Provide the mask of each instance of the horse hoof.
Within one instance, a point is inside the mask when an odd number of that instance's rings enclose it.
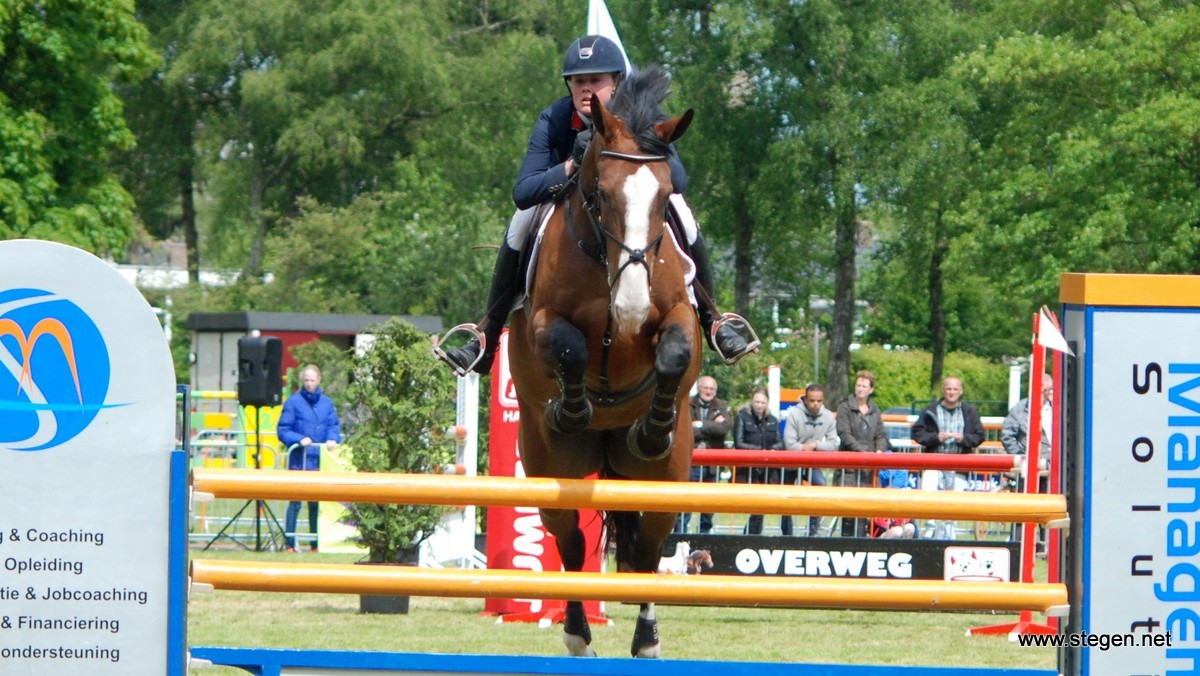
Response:
[[[596,654],[584,637],[571,634],[563,633],[563,641],[569,656],[586,657],[596,657]]]
[[[577,413],[570,413],[563,410],[563,403],[561,399],[552,399],[547,403],[546,412],[546,420],[550,429],[561,434],[573,435],[584,431],[591,422],[593,409],[590,401],[584,400],[584,409]]]
[[[658,632],[657,621],[638,617],[636,625],[631,650],[632,657],[639,658],[659,658],[661,653]]]
[[[627,435],[627,448],[634,457],[640,460],[649,462],[660,461],[670,455],[674,441],[674,435],[673,431],[662,437],[650,438],[642,438],[641,431],[642,427],[639,423],[631,426]]]

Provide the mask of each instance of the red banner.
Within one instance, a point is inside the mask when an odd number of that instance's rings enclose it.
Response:
[[[492,569],[547,571],[562,571],[562,566],[554,539],[543,527],[537,508],[489,507],[487,517],[487,551],[488,567]],[[493,368],[489,420],[489,475],[494,476],[525,477],[519,457],[517,432],[520,416],[515,389],[509,368],[507,346],[509,333],[506,329],[502,335]],[[560,620],[565,605],[564,601],[533,599],[485,599],[485,613],[501,615],[506,621]],[[580,511],[580,520],[587,542],[588,557],[583,571],[600,572],[602,568],[599,543],[602,532],[601,519],[595,511]],[[585,602],[585,610],[590,617],[602,617],[603,604],[599,602]]]

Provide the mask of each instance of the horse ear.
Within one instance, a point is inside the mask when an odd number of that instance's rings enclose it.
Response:
[[[684,114],[667,120],[655,126],[655,133],[662,139],[668,143],[672,143],[682,137],[690,125],[694,115],[694,109],[688,109]]]
[[[606,128],[610,126],[616,127],[610,124],[613,118],[606,108],[600,102],[597,96],[594,93],[591,98],[592,122],[597,136],[604,136]]]

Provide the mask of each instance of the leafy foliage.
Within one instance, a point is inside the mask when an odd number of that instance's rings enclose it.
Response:
[[[1038,305],[1054,303],[1060,272],[1196,272],[1200,249],[1196,184],[1200,184],[1200,5],[1166,0],[1119,3],[1019,0],[853,3],[754,0],[732,3],[608,0],[634,64],[662,63],[674,77],[673,112],[696,108],[696,121],[679,148],[691,175],[688,198],[703,224],[716,265],[720,301],[752,317],[764,334],[773,311],[807,313],[814,298],[833,298],[841,309],[829,329],[835,361],[819,371],[841,377],[857,327],[868,341],[932,351],[931,375],[953,372],[950,355],[962,350],[994,359],[1027,351],[1028,317]],[[138,227],[159,238],[185,229],[190,266],[244,270],[241,284],[225,289],[172,294],[180,320],[191,310],[271,309],[442,315],[448,324],[478,319],[495,245],[512,211],[509,192],[536,111],[565,92],[557,75],[562,48],[582,30],[583,9],[575,0],[417,0],[408,3],[202,0],[16,2],[0,3],[0,236],[42,236],[103,253],[118,250]],[[706,369],[733,383],[759,379],[758,362],[729,371],[709,362]],[[811,373],[811,351],[798,344],[778,356]],[[856,320],[849,310],[860,297],[872,307]],[[142,145],[132,152],[123,114]],[[133,223],[132,193],[144,223]]]
[[[31,237],[58,241],[98,253],[119,252],[132,235],[133,200],[108,165],[115,152],[129,148],[134,140],[123,119],[123,102],[112,89],[112,82],[133,82],[148,72],[156,57],[148,47],[146,29],[135,19],[132,0],[17,2],[0,3],[0,149],[0,238]]]
[[[871,370],[877,378],[874,397],[880,408],[921,406],[940,397],[940,383],[930,386],[929,373],[932,356],[928,350],[910,348],[886,349],[877,345],[865,345],[851,352],[850,376],[862,369]],[[801,389],[813,380],[811,334],[795,333],[786,348],[762,351],[743,360],[737,369],[708,368],[705,372],[718,380],[719,396],[736,409],[748,402],[754,386],[767,386],[766,368],[773,364],[780,365],[782,387]],[[952,352],[947,355],[945,373],[963,379],[966,400],[976,403],[989,401],[980,411],[985,415],[1005,415],[1009,373],[1008,366],[964,352]],[[834,411],[842,401],[827,396],[827,407]]]
[[[372,330],[376,339],[369,349],[354,358],[354,381],[349,393],[359,419],[347,442],[351,448],[351,461],[358,472],[431,473],[438,464],[454,461],[453,436],[447,437],[444,432],[453,424],[453,408],[450,404],[454,391],[454,383],[430,352],[428,336],[402,320],[394,319]],[[441,506],[373,504],[351,505],[346,519],[358,529],[357,542],[367,547],[370,562],[398,563],[414,560],[419,544],[432,535],[443,511]]]
[[[930,388],[928,375],[932,356],[928,351],[912,349],[886,350],[878,346],[865,346],[851,353],[851,376],[860,369],[871,370],[877,378],[874,397],[881,408],[900,406],[910,407],[922,405],[940,398],[940,383]],[[964,386],[964,399],[973,402],[1006,402],[1008,389],[1008,367],[964,352],[952,352],[947,355],[945,375],[961,378]],[[981,409],[982,415],[1005,415],[1005,406],[997,410]]]

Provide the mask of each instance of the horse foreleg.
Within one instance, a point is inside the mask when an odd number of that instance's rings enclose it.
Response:
[[[556,510],[544,509],[540,511],[543,524],[547,530],[555,536],[560,557],[565,571],[573,572],[581,572],[586,556],[586,542],[584,534],[578,525],[579,512],[575,510]],[[583,605],[581,601],[568,601],[565,610],[563,641],[569,655],[591,657],[596,655],[590,645],[592,638],[589,625]]]
[[[665,330],[659,343],[655,359],[656,382],[650,408],[646,416],[630,427],[627,438],[628,450],[637,458],[648,461],[660,460],[670,454],[674,441],[674,430],[676,423],[676,402],[683,377],[690,365],[692,356],[692,344],[679,324],[673,324]]]
[[[562,319],[558,319],[551,324],[546,332],[545,346],[554,367],[561,395],[551,400],[546,407],[546,420],[550,428],[563,434],[576,434],[584,430],[591,423],[592,407],[586,395],[585,372],[588,356],[585,336],[579,329]]]

